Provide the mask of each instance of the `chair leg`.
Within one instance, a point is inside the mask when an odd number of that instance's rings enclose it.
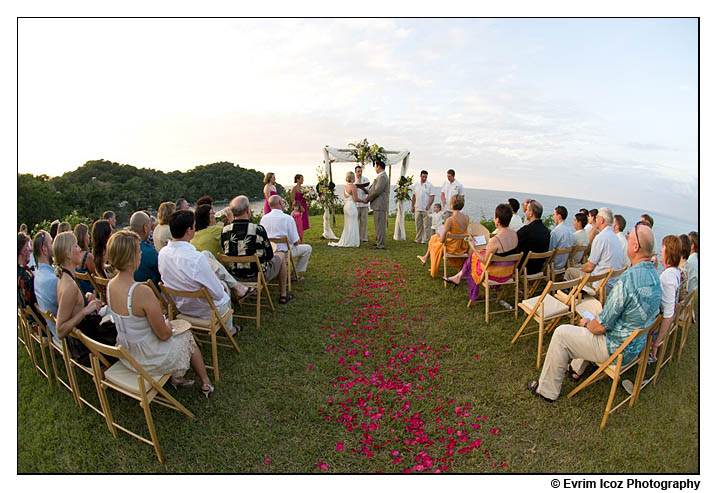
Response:
[[[269,292],[268,285],[266,281],[267,280],[263,281],[263,287],[269,303],[270,307],[273,312],[275,311],[270,293]]]
[[[600,427],[602,431],[605,427],[606,423],[611,410],[611,408],[618,382],[620,380],[620,376],[618,370],[620,367],[620,360],[622,355],[619,355],[619,361],[616,368],[617,370],[612,382],[611,390],[609,396],[603,416]]]
[[[217,343],[216,330],[211,330],[210,334],[211,340],[211,347],[213,364],[214,368],[214,372],[215,382],[219,382],[220,379],[219,372],[218,354]]]
[[[544,325],[544,321],[542,317],[539,321],[538,343],[537,360],[537,369],[541,369],[542,349],[543,345]]]
[[[117,432],[113,423],[113,419],[105,389],[101,381],[101,373],[97,359],[94,355],[91,359],[91,364],[93,371],[93,379],[102,411],[109,431],[114,436],[112,437],[117,438]]]
[[[487,280],[485,286],[485,321],[488,326],[489,320],[489,315],[490,293],[490,288],[488,284]]]
[[[144,382],[140,378],[140,393],[142,398],[140,405],[143,410],[150,435],[158,460],[162,465],[165,461],[159,442],[150,410],[150,404],[147,400]]]
[[[446,256],[446,252],[445,251],[443,256],[442,254],[443,269],[444,277],[445,279],[448,275],[447,268]],[[443,285],[445,289],[448,285],[446,281],[443,281]]]
[[[523,331],[530,322],[532,318],[533,313],[530,313],[526,318],[514,336],[511,342],[511,344],[515,344],[518,339]]]

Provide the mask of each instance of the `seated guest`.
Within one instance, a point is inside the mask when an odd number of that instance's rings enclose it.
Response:
[[[29,234],[27,230],[27,225],[23,223],[20,225],[19,232],[25,234],[28,238],[28,247],[32,252],[32,246],[30,242],[30,238]],[[30,271],[36,271],[36,266],[35,259],[34,255],[30,255],[30,257],[27,265]]]
[[[64,232],[73,230],[72,229],[71,224],[68,222],[61,222],[58,226],[57,232],[58,234]]]
[[[588,213],[587,217],[588,219],[588,223],[585,228],[588,235],[589,240],[589,244],[591,244],[594,238],[597,233],[591,234],[592,230],[595,228],[596,218],[598,213],[598,209],[591,209]]]
[[[176,201],[175,205],[175,209],[178,210],[189,210],[189,203],[183,198],[181,198]]]
[[[574,238],[573,229],[565,221],[567,217],[568,213],[567,209],[563,206],[559,205],[554,210],[553,218],[556,225],[550,233],[550,237],[549,250],[560,248],[571,248],[574,244]],[[563,254],[554,256],[554,267],[557,269],[562,269],[566,266],[568,259],[568,254]]]
[[[477,302],[480,292],[480,287],[479,283],[488,257],[492,252],[497,260],[492,261],[488,274],[490,280],[501,283],[505,282],[511,278],[514,270],[514,262],[507,262],[501,261],[500,257],[519,253],[517,233],[509,228],[512,215],[512,208],[507,204],[499,204],[495,210],[494,222],[497,228],[496,233],[489,240],[485,250],[481,250],[477,253],[472,252],[470,258],[466,259],[460,271],[455,275],[444,280],[455,285],[459,284],[463,278],[467,280],[469,299],[473,302]]]
[[[176,208],[174,202],[164,202],[159,205],[157,216],[158,222],[159,223],[154,230],[153,237],[154,246],[158,252],[162,250],[172,238],[169,226],[169,219],[173,212],[174,213]]]
[[[294,219],[289,215],[285,214],[282,209],[287,205],[279,195],[274,195],[269,198],[270,213],[263,216],[260,221],[260,225],[263,226],[269,238],[278,238],[286,236],[291,246],[291,251],[296,263],[296,271],[294,280],[303,280],[303,278],[298,278],[298,274],[305,272],[312,252],[312,246],[299,243],[300,239]],[[286,252],[288,247],[284,244],[276,244],[276,252]]]
[[[521,218],[518,214],[518,212],[520,205],[517,199],[513,198],[508,198],[508,204],[512,210],[512,214],[511,221],[508,227],[512,230],[516,232],[520,229],[523,225]]]
[[[536,253],[543,253],[549,251],[550,237],[550,233],[548,229],[541,220],[543,209],[542,205],[536,200],[531,200],[527,206],[525,225],[517,232],[518,238],[518,250],[524,253],[521,261],[523,262],[529,251]],[[544,265],[545,259],[534,259],[529,261],[526,266],[528,274],[534,274],[540,272]]]
[[[133,218],[135,226],[142,221],[144,231],[148,231],[149,219],[144,212],[136,212],[130,220],[130,226],[133,231],[120,231],[112,235],[108,243],[108,257],[118,274],[108,283],[107,294],[108,307],[117,328],[117,340],[150,375],[173,374],[169,382],[174,386],[191,386],[195,381],[185,379],[184,375],[191,365],[194,371],[202,380],[201,390],[207,398],[214,389],[209,378],[201,355],[190,330],[174,335],[174,330],[162,314],[160,303],[150,288],[137,282],[136,275],[140,268],[143,255],[140,236],[132,228]],[[136,371],[134,367],[125,361],[121,360],[129,370]],[[138,213],[145,217],[137,218]]]
[[[158,253],[154,246],[147,245],[145,241],[148,237],[150,232],[150,218],[144,211],[137,211],[130,218],[129,229],[138,235],[141,240],[140,244],[141,252],[139,265],[133,274],[135,282],[143,282],[149,279],[159,288],[159,283],[161,278],[158,266]]]
[[[575,214],[574,225],[574,244],[577,246],[588,246],[588,236],[584,228],[587,224],[587,218],[586,214],[580,212]],[[585,251],[576,253],[573,262],[576,266],[581,266],[581,261]]]
[[[77,273],[89,273],[92,275],[97,275],[94,263],[94,258],[92,254],[89,250],[89,228],[84,224],[80,223],[75,226],[74,233],[77,242],[83,252],[83,258],[81,263],[76,269]],[[77,280],[78,284],[83,294],[95,292],[91,282],[85,280]]]
[[[249,256],[257,254],[264,277],[268,282],[278,277],[280,289],[280,295],[279,302],[286,305],[292,296],[286,292],[286,268],[283,255],[280,251],[275,255],[264,227],[250,221],[251,212],[248,198],[242,194],[232,199],[229,206],[234,221],[224,226],[221,237],[223,253],[229,256]],[[257,268],[255,263],[245,264],[232,263],[229,267],[230,273],[237,279],[254,279],[257,275]]]
[[[205,195],[199,198],[198,198],[195,204],[196,208],[197,208],[202,205],[207,204],[211,206],[213,206],[214,201],[212,197],[208,195]]]
[[[221,240],[222,226],[217,225],[212,205],[208,204],[198,205],[195,211],[195,235],[191,242],[198,251],[208,251],[214,255],[223,252]]]
[[[652,217],[648,214],[642,214],[640,223],[641,222],[651,228],[655,227],[654,226],[654,221]]]
[[[34,288],[35,294],[39,308],[43,311],[51,313],[53,316],[57,316],[58,303],[57,292],[58,279],[52,266],[53,261],[52,252],[52,240],[50,234],[41,230],[35,236],[33,243],[33,253],[37,260],[38,269],[35,277]],[[51,321],[47,321],[48,326],[55,339],[59,341],[57,337],[55,325]]]
[[[596,225],[595,230],[599,232],[596,236],[591,247],[591,252],[588,260],[581,268],[573,267],[566,270],[565,277],[566,281],[581,277],[587,273],[591,273],[597,275],[604,273],[610,269],[619,270],[625,266],[623,258],[623,251],[620,242],[613,231],[612,227],[613,221],[613,212],[608,208],[603,207],[599,211],[596,218]],[[606,283],[606,290],[609,292],[618,279],[613,277]],[[598,284],[597,280],[594,287]]]
[[[57,267],[55,273],[58,277],[57,292],[58,306],[56,322],[56,335],[60,338],[65,338],[75,327],[87,336],[101,343],[114,346],[116,342],[116,329],[112,323],[101,323],[102,316],[98,312],[102,307],[102,303],[90,293],[83,296],[75,281],[74,274],[75,268],[80,264],[83,254],[77,243],[75,236],[70,232],[59,233],[53,243],[53,254]],[[77,339],[69,338],[68,343],[72,357],[82,364],[89,366],[89,352]]]
[[[628,240],[628,254],[632,267],[622,274],[608,296],[602,311],[593,320],[581,319],[578,326],[566,324],[559,326],[553,334],[539,380],[528,381],[528,388],[531,393],[553,402],[559,397],[568,361],[572,358],[568,373],[573,381],[578,381],[590,362],[603,362],[622,345],[634,330],[650,326],[658,315],[661,298],[661,287],[658,275],[650,263],[651,252],[653,248],[653,232],[644,225],[637,225]],[[636,358],[646,343],[645,335],[634,340],[623,350],[623,360],[626,365]]]
[[[37,301],[34,290],[34,278],[33,274],[28,267],[29,258],[31,257],[32,251],[28,246],[28,237],[23,233],[17,233],[17,244],[18,266],[17,270],[18,274],[18,307],[23,308],[30,305],[31,309]]]
[[[417,256],[423,265],[430,259],[430,269],[431,277],[437,277],[439,268],[443,255],[443,248],[445,244],[448,254],[459,255],[466,254],[468,250],[468,246],[465,240],[447,238],[447,234],[466,234],[470,220],[469,216],[460,212],[464,206],[464,195],[452,195],[450,202],[450,207],[452,211],[452,215],[446,220],[441,235],[435,234],[431,236],[426,253],[422,256]],[[462,268],[464,261],[462,258],[450,258],[446,261],[451,265],[458,269]]]
[[[681,244],[681,258],[678,266],[681,276],[679,295],[679,302],[683,301],[689,293],[688,290],[688,267],[687,260],[691,252],[691,245],[689,237],[685,234],[681,234],[679,237]]]
[[[92,237],[92,251],[95,270],[98,277],[108,278],[112,276],[110,273],[106,271],[107,259],[106,245],[112,233],[111,224],[106,220],[98,220],[93,224],[91,233]]]
[[[50,229],[50,233],[53,239],[57,236],[57,232],[59,225],[60,221],[58,220],[54,220],[51,224]]]
[[[651,349],[650,362],[655,361],[659,345],[663,340],[670,326],[674,316],[675,308],[678,298],[678,293],[680,285],[680,272],[677,267],[680,261],[681,253],[681,241],[677,236],[671,235],[664,237],[660,253],[661,261],[666,269],[660,275],[660,280],[662,293],[660,311],[663,315],[663,320],[660,329]]]
[[[533,199],[529,198],[525,198],[521,205],[522,212],[524,213],[524,219],[522,223],[522,225],[528,224],[528,222],[526,219],[526,215],[528,207],[530,203]]]
[[[690,255],[687,260],[687,267],[688,293],[693,292],[698,286],[698,262],[699,240],[699,236],[696,231],[692,231],[688,234],[691,245]]]
[[[173,239],[159,252],[158,263],[162,281],[168,288],[180,291],[198,291],[202,286],[206,288],[220,314],[226,313],[231,307],[231,301],[229,293],[223,286],[215,275],[206,257],[195,248],[190,242],[194,235],[194,212],[187,210],[180,210],[173,213],[169,219],[169,226]],[[205,299],[173,297],[179,311],[193,317],[209,319],[211,310]],[[228,328],[233,336],[237,332],[232,325],[231,317],[228,321]]]
[[[112,231],[114,233],[116,229],[116,216],[114,212],[115,211],[108,210],[103,213],[102,218],[104,220],[108,221]]]
[[[619,214],[614,215],[613,230],[622,246],[624,254],[624,266],[629,264],[627,253],[627,240],[625,236],[624,230],[626,225],[626,221],[624,217]]]
[[[146,211],[144,211],[150,218],[150,230],[149,234],[147,238],[144,242],[145,243],[149,246],[154,247],[154,230],[156,226],[157,220],[157,218]]]

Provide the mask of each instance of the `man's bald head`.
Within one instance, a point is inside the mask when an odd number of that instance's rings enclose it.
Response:
[[[138,211],[131,216],[130,221],[129,228],[140,236],[144,240],[149,234],[149,227],[145,228],[145,225],[149,225],[150,221],[150,217],[144,212]]]
[[[282,206],[282,198],[278,195],[274,195],[269,198],[268,203],[271,209],[280,209]]]
[[[249,199],[243,195],[239,195],[231,200],[229,206],[232,213],[235,217],[241,216],[248,212],[249,206]]]
[[[630,236],[628,237],[627,254],[633,266],[638,261],[646,260],[651,257],[654,246],[654,237],[652,229],[644,224],[640,223],[630,232]]]
[[[642,253],[651,256],[653,251],[655,241],[654,236],[652,229],[648,226],[644,224],[639,224],[636,229],[641,248],[638,250]]]

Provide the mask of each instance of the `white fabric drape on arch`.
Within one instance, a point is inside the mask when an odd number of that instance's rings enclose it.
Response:
[[[351,149],[324,146],[323,150],[324,160],[324,176],[329,177],[330,167],[332,162],[346,162],[357,163]],[[401,150],[399,151],[387,151],[387,166],[391,166],[397,163],[401,162],[401,167],[400,176],[405,176],[408,167],[409,157],[409,150]],[[397,204],[397,220],[395,226],[394,237],[395,240],[405,240],[404,209],[403,204]],[[323,217],[323,222],[324,226],[323,237],[330,239],[337,239],[336,235],[332,232],[331,226],[329,210],[325,209]],[[401,216],[401,221],[398,220]]]

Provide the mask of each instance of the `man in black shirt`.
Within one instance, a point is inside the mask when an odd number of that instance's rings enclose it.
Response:
[[[517,233],[519,242],[518,247],[521,252],[524,252],[523,261],[529,251],[536,253],[543,253],[549,251],[550,237],[550,232],[541,220],[543,209],[542,205],[536,200],[531,200],[528,205],[526,211],[526,223]],[[537,273],[542,269],[545,259],[535,259],[529,261],[527,265],[527,274],[533,274]]]

